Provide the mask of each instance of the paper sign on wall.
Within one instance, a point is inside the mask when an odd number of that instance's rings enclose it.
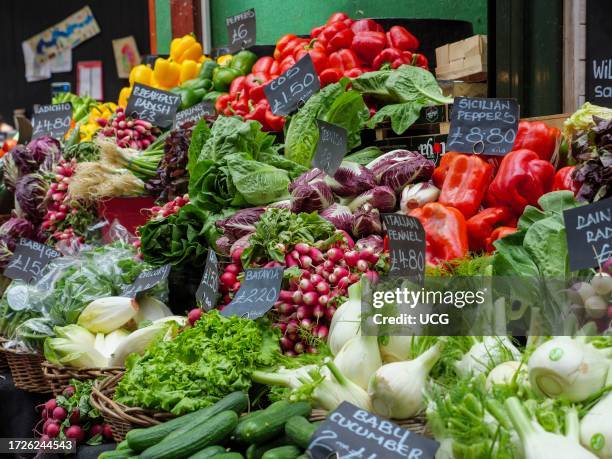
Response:
[[[128,78],[132,68],[140,64],[141,58],[134,36],[129,36],[113,40],[112,41],[114,54],[118,77],[121,78]]]

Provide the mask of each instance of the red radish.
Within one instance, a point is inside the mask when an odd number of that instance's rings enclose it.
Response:
[[[318,301],[318,295],[315,291],[311,291],[306,293],[303,295],[303,300],[304,304],[310,306],[315,305]]]
[[[269,268],[278,267],[282,266],[281,263],[280,263],[276,261],[270,261],[264,265],[264,268]]]
[[[336,307],[334,306],[328,306],[326,310],[326,318],[331,321],[336,310]]]
[[[291,350],[287,350],[285,353],[285,355],[290,356],[296,356],[296,353],[295,352]]]
[[[301,354],[304,352],[305,348],[304,344],[300,342],[299,342],[295,344],[294,349],[295,353],[300,354]]]
[[[43,428],[43,433],[47,435],[48,437],[53,438],[57,437],[59,434],[61,429],[59,423],[55,422],[53,422],[46,425],[46,428]]]
[[[314,291],[314,287],[312,283],[311,283],[309,279],[301,279],[299,283],[299,287],[302,292],[307,292]]]
[[[193,326],[201,317],[204,311],[200,308],[195,308],[188,312],[188,319],[189,323]]]
[[[338,282],[337,287],[342,290],[346,290],[349,286],[350,285],[350,281],[348,277],[346,276],[344,277],[342,277]]]
[[[67,411],[62,407],[57,406],[53,411],[53,419],[57,420],[58,421],[62,421],[67,418]]]
[[[333,272],[333,273],[337,279],[340,279],[344,277],[349,275],[349,270],[343,267],[336,267]]]
[[[286,332],[289,334],[292,334],[297,332],[299,327],[299,324],[297,320],[290,320],[287,324]]]
[[[279,328],[282,334],[284,334],[286,331],[287,327],[287,323],[285,322],[281,322],[274,324],[274,327]]]
[[[301,320],[301,319],[308,318],[312,317],[312,308],[308,306],[304,305],[302,305],[297,308],[297,318]]]
[[[319,274],[314,274],[310,276],[310,281],[314,284],[316,289],[316,284],[317,284],[325,279]]]
[[[349,267],[355,267],[359,259],[359,255],[358,252],[354,251],[351,250],[344,253],[344,259]]]
[[[102,433],[103,436],[108,439],[113,439],[113,436],[112,431],[110,425],[106,424],[103,424],[103,428]]]
[[[279,294],[279,301],[284,302],[293,302],[293,291],[285,290],[281,290]]]
[[[284,302],[281,302],[276,308],[281,314],[288,315],[294,312],[295,308],[296,307],[292,304]]]
[[[358,271],[362,272],[366,272],[368,269],[369,268],[367,260],[361,259],[357,261],[356,267]]]
[[[360,275],[356,273],[351,273],[349,276],[349,280],[352,285],[360,280]]]
[[[313,315],[316,319],[320,319],[325,316],[325,308],[323,305],[319,304],[317,305],[315,305],[313,309]]]
[[[318,249],[314,247],[311,247],[308,254],[316,265],[323,262],[324,260],[323,253]]]
[[[330,289],[330,287],[328,283],[324,281],[319,281],[315,286],[316,291],[320,294],[325,295],[329,293]]]
[[[292,296],[292,300],[294,304],[298,304],[302,303],[303,295],[303,293],[299,290],[297,290],[293,292]]]
[[[220,277],[220,282],[224,285],[229,288],[230,287],[237,281],[236,276],[235,274],[225,271]]]
[[[242,254],[245,249],[245,247],[237,247],[231,254],[232,261],[236,264],[240,266],[242,266],[241,260],[240,258]]]
[[[57,407],[57,403],[56,399],[51,399],[46,402],[45,403],[44,405],[47,410],[52,411]]]
[[[313,262],[311,257],[307,255],[303,255],[300,259],[300,261],[299,262],[301,267],[306,269],[312,267],[312,264]]]
[[[47,443],[51,441],[51,438],[47,435],[45,434],[41,436],[39,440],[42,443]]]
[[[355,244],[353,239],[352,238],[346,231],[342,230],[337,230],[337,232],[340,232],[343,236],[343,238],[350,249],[352,249],[353,248]]]
[[[65,430],[65,434],[68,439],[74,440],[78,443],[81,443],[85,438],[85,433],[83,429],[79,426],[75,425],[69,427]]]
[[[329,261],[333,264],[340,260],[344,257],[342,250],[338,248],[334,247],[331,248],[327,250],[327,257]]]
[[[311,272],[307,270],[301,270],[301,274],[300,278],[310,279],[311,275]]]
[[[312,354],[318,354],[319,352],[317,348],[313,346],[307,346],[306,351],[307,353]]]
[[[78,424],[80,421],[80,411],[78,408],[74,408],[69,418],[69,421],[71,425]]]
[[[52,415],[49,410],[45,409],[44,408],[41,414],[41,419],[45,421],[49,419]]]
[[[299,243],[294,246],[295,250],[301,255],[306,255],[310,252],[310,248],[311,249],[309,245],[305,243]]]
[[[285,258],[285,263],[288,268],[295,267],[293,266],[298,266],[298,261],[293,257],[289,255],[286,255]]]
[[[359,259],[367,261],[369,261],[373,253],[373,251],[371,248],[367,247],[365,248],[359,252]]]
[[[295,260],[299,261],[300,257],[300,253],[296,250],[294,250],[290,252],[290,256],[294,258]]]
[[[328,282],[333,285],[335,285],[337,283],[338,279],[338,277],[334,274],[333,273],[328,276]]]
[[[240,289],[241,283],[237,281],[231,286],[230,290],[233,291],[238,291]]]
[[[329,330],[327,326],[325,325],[319,324],[314,328],[313,333],[315,337],[324,339],[328,336]]]
[[[330,260],[326,260],[322,265],[324,270],[329,273],[332,273],[335,267],[335,263]]]
[[[237,264],[232,263],[232,264],[227,265],[225,269],[225,272],[229,272],[234,274],[235,275],[239,274],[241,269],[239,265]]]
[[[379,277],[377,272],[372,270],[368,270],[365,274],[366,277],[370,282],[375,283],[377,282]]]
[[[327,306],[327,304],[330,300],[330,297],[326,294],[319,296],[318,301],[319,305],[323,306]]]
[[[300,321],[300,327],[303,329],[310,330],[314,326],[313,321],[307,318],[305,318]]]
[[[282,349],[286,351],[293,349],[294,344],[292,340],[287,336],[286,335],[280,338],[280,344]]]
[[[93,437],[99,434],[101,435],[103,430],[103,426],[100,424],[93,424],[89,430],[89,433],[90,437]]]

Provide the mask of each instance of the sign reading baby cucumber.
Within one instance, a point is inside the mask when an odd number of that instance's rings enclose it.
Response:
[[[136,83],[128,100],[126,111],[127,116],[135,116],[140,119],[147,121],[161,128],[167,128],[173,125],[176,113],[181,101],[181,96],[173,93],[153,88],[142,84]]]
[[[5,277],[15,280],[21,280],[29,282],[40,278],[46,265],[53,259],[59,257],[60,253],[44,244],[23,238],[20,238],[16,245],[15,249],[7,267],[4,272]]]
[[[519,118],[519,105],[515,99],[480,98],[456,97],[454,101],[446,148],[450,151],[477,154],[485,154],[503,156],[511,151],[517,134]]]

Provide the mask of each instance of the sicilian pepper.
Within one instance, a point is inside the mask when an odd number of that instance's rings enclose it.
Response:
[[[543,122],[539,121],[520,121],[513,147],[514,150],[526,149],[534,151],[543,160],[550,161],[557,148],[558,143],[561,137],[561,131],[554,127],[550,127]]]
[[[263,56],[256,61],[253,65],[251,72],[254,73],[263,73],[269,75],[271,72],[272,65],[274,64],[274,59],[270,56]]]
[[[396,69],[403,65],[414,65],[417,55],[412,53],[409,51],[401,51],[399,57],[392,62],[391,67],[392,69]]]
[[[370,31],[358,32],[354,37],[351,44],[351,48],[359,58],[369,64],[371,64],[378,54],[384,50],[387,46],[387,40],[385,34],[382,32]]]
[[[411,211],[408,215],[416,217],[420,221],[424,228],[426,233],[426,257],[429,264],[437,265],[441,262],[465,257],[468,252],[468,241],[465,217],[455,208],[446,206],[437,202],[433,202]]]
[[[488,244],[488,239],[491,238],[493,231],[500,226],[507,227],[516,225],[516,218],[507,207],[490,207],[469,218],[466,223],[469,245],[471,251],[480,251],[485,250]]]
[[[443,204],[456,208],[468,219],[477,213],[493,175],[492,167],[476,155],[454,154],[451,158],[447,158],[444,166],[445,172],[440,195],[438,201]]]
[[[229,93],[231,97],[237,99],[246,95],[246,78],[248,77],[242,76],[238,76],[232,81],[229,87]]]
[[[297,62],[307,54],[311,56],[317,74],[319,74],[325,70],[329,66],[327,54],[319,48],[313,48],[307,47],[299,50],[295,53],[294,57]]]
[[[176,86],[179,84],[181,67],[178,63],[166,59],[158,58],[155,62],[153,73],[154,80],[163,88],[171,88]]]
[[[521,215],[527,205],[537,206],[537,202],[540,197],[552,189],[555,171],[551,163],[540,159],[537,153],[527,149],[513,150],[503,158],[498,171],[487,192],[486,200],[489,206],[507,206],[517,215]]]
[[[254,120],[259,122],[263,127],[267,127],[266,121],[265,117],[267,108],[265,101],[261,101],[255,104],[249,103],[249,108],[250,110],[244,117],[245,120]]]
[[[283,59],[279,65],[279,74],[281,74],[285,72],[294,65],[295,65],[296,61],[294,57],[291,54]]]
[[[419,40],[406,29],[402,26],[392,26],[387,33],[387,37],[389,42],[389,46],[393,47],[402,51],[409,51],[413,52],[417,50],[419,46]]]
[[[343,49],[333,53],[328,56],[329,67],[337,69],[342,73],[353,68],[360,67],[360,63],[358,58],[352,50],[348,49]]]
[[[565,190],[571,191],[576,195],[580,188],[580,183],[573,180],[573,174],[576,166],[567,166],[558,170],[554,178],[552,191]]]
[[[386,48],[377,55],[373,61],[372,65],[374,69],[378,70],[382,68],[390,68],[392,63],[393,63],[397,60],[402,60],[402,52],[394,48]]]
[[[276,43],[275,49],[273,54],[274,60],[282,60],[280,58],[281,54],[285,49],[290,42],[291,42],[298,37],[293,34],[286,34],[279,39]]]
[[[171,41],[170,50],[170,58],[177,63],[182,63],[186,60],[198,61],[202,56],[202,48],[201,44],[197,42],[193,35],[188,34],[180,38],[176,38]]]
[[[429,69],[428,59],[422,54],[416,53],[413,56],[413,60],[412,65],[423,68],[427,70]]]
[[[295,39],[288,43],[280,54],[277,60],[281,62],[287,57],[292,56],[300,49],[308,45],[309,41],[306,39],[299,38],[295,38]]]
[[[254,53],[248,50],[242,50],[233,56],[232,60],[229,66],[232,69],[238,70],[241,75],[247,75],[251,70],[251,69],[258,58]]]
[[[324,45],[330,52],[350,47],[355,33],[343,22],[335,22],[324,29],[318,37],[318,41]]]
[[[233,80],[240,76],[242,76],[239,70],[233,68],[220,66],[213,70],[213,84],[216,91],[224,92],[228,90]]]
[[[384,30],[380,24],[375,21],[371,19],[362,19],[356,21],[351,25],[351,29],[355,34],[364,31],[369,31],[384,32]]]
[[[509,226],[500,226],[493,230],[493,231],[486,241],[486,249],[488,253],[494,252],[495,248],[496,247],[492,244],[496,241],[516,232],[518,228]]]
[[[329,25],[338,22],[342,22],[349,26],[353,23],[353,21],[347,14],[342,12],[337,12],[339,13],[333,13],[329,18],[326,23],[326,25]]]

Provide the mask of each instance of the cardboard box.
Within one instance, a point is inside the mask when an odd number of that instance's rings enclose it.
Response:
[[[447,80],[486,81],[487,75],[487,36],[483,35],[475,35],[475,36],[456,42],[444,45],[436,49],[436,58],[437,62],[436,71],[436,75],[438,79]]]

